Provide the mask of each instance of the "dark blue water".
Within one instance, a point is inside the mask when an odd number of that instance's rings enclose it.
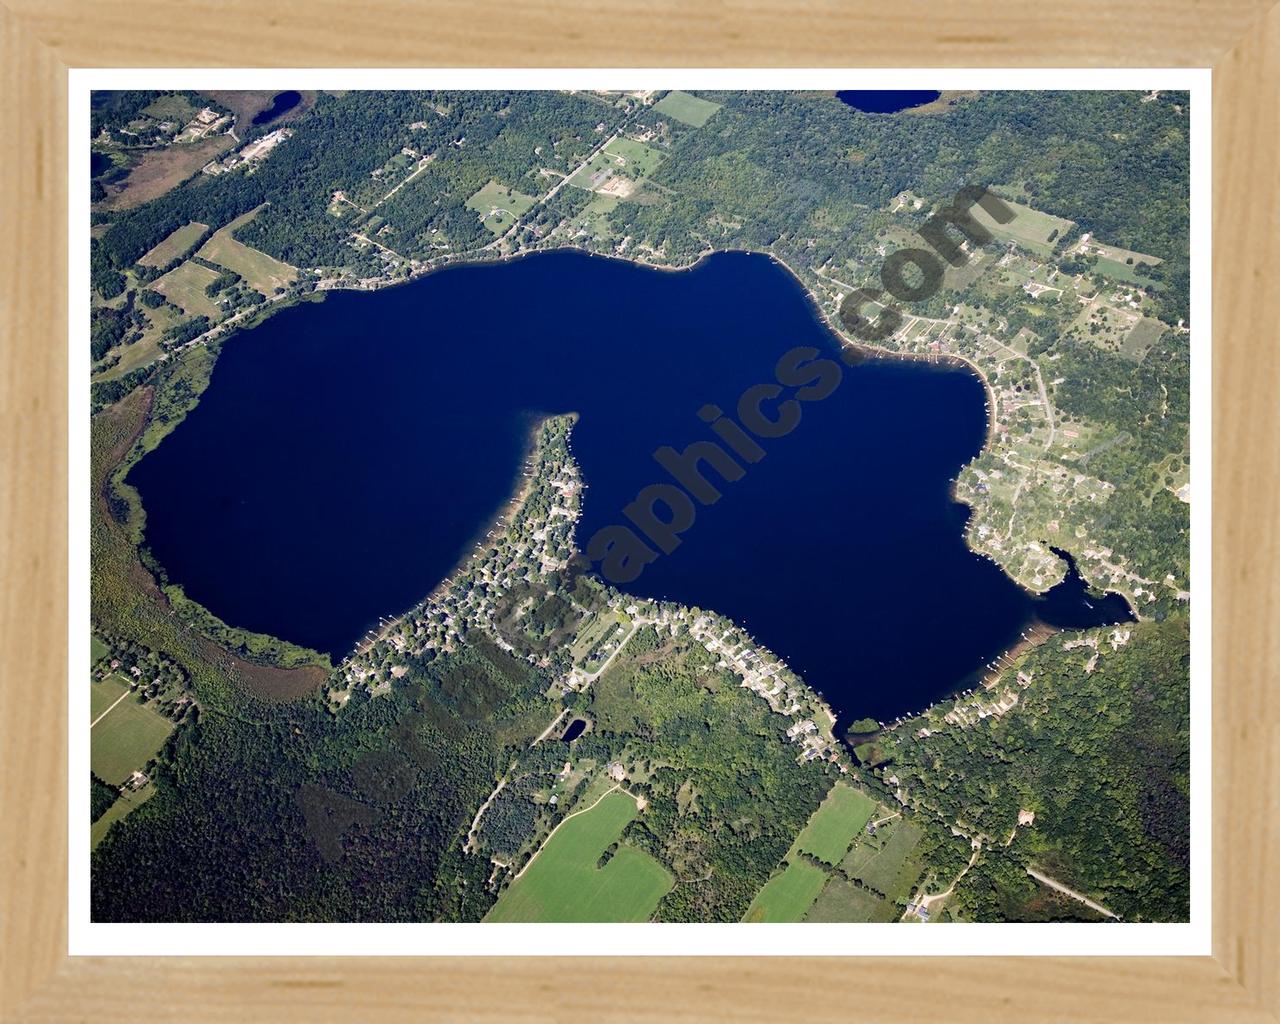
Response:
[[[938,99],[941,92],[928,90],[906,91],[874,90],[876,91],[840,91],[835,94],[842,102],[863,112],[876,114],[891,113],[925,105]]]
[[[290,90],[279,93],[274,96],[270,107],[259,112],[252,120],[252,125],[261,125],[271,121],[297,106],[301,99],[301,93]]]
[[[586,721],[579,719],[575,719],[569,726],[561,738],[563,742],[569,743],[578,738],[584,732],[586,725]]]
[[[531,419],[545,413],[580,412],[572,447],[588,484],[578,536],[582,548],[599,528],[624,521],[621,510],[646,486],[671,479],[651,456],[656,449],[714,437],[696,413],[709,402],[731,412],[748,386],[773,381],[775,363],[789,348],[806,344],[834,357],[837,346],[794,278],[763,255],[717,254],[691,272],[667,273],[575,253],[554,253],[499,265],[459,267],[377,293],[334,293],[323,303],[298,305],[227,341],[200,405],[131,475],[147,509],[146,540],[173,580],[224,620],[343,656],[378,617],[413,606],[453,567],[514,489]],[[735,483],[716,481],[723,499],[698,511],[675,551],[651,563],[627,591],[715,610],[736,619],[823,692],[846,720],[867,715],[887,720],[953,689],[1014,640],[1034,616],[1091,615],[1108,622],[1111,609],[1088,609],[1078,577],[1038,603],[962,541],[966,509],[950,500],[951,480],[985,441],[984,389],[971,373],[914,363],[875,361],[848,368],[831,396],[802,404],[802,421],[787,437],[759,441],[768,454]]]

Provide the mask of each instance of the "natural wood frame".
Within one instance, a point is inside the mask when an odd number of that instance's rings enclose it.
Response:
[[[861,1017],[900,1020],[1280,1020],[1280,899],[1276,888],[1280,823],[1280,697],[1267,686],[1280,678],[1277,480],[1280,475],[1280,351],[1275,344],[1280,292],[1270,277],[1280,257],[1280,146],[1276,131],[1280,10],[1271,0],[1082,2],[1068,8],[977,0],[943,5],[907,0],[888,9],[870,0],[687,5],[655,0],[640,8],[558,0],[550,10],[481,0],[378,0],[368,3],[227,0],[209,6],[162,0],[136,6],[79,0],[0,0],[0,87],[6,174],[0,180],[0,508],[0,682],[0,1015],[7,1020],[633,1020],[778,1020],[844,1009]],[[66,71],[70,66],[486,66],[1212,66],[1214,70],[1214,859],[1213,957],[1094,959],[620,959],[366,959],[68,958],[67,949],[66,723],[67,519]]]

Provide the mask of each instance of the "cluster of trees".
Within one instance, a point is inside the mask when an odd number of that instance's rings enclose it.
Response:
[[[922,738],[915,736],[924,720],[909,723],[880,739],[891,763],[877,772],[895,775],[910,797],[948,821],[961,821],[987,835],[1003,852],[974,867],[957,889],[958,906],[974,918],[1008,919],[1029,892],[1024,867],[1031,863],[1130,920],[1186,920],[1189,895],[1189,630],[1186,616],[1134,624],[1129,644],[1113,651],[1103,631],[1098,631],[1102,653],[1092,674],[1083,669],[1092,649],[1063,652],[1060,641],[1050,641],[1029,653],[1020,668],[1033,678],[1015,711],[965,729],[947,725]],[[1020,809],[1035,811],[1034,826],[1016,826]],[[1018,885],[1012,886],[1001,858],[1014,860]],[[1000,847],[1005,837],[1016,831],[1012,845]]]
[[[659,660],[652,657],[659,639],[650,628],[637,633],[618,662],[592,686],[590,711],[597,726],[578,743],[590,741],[603,757],[652,769],[643,781],[628,781],[628,788],[649,798],[649,808],[624,832],[624,839],[646,849],[674,872],[678,882],[658,906],[655,919],[669,921],[738,921],[826,792],[830,782],[818,765],[796,765],[796,748],[786,743],[781,733],[786,720],[770,712],[766,704],[713,665],[715,659],[698,644],[685,639]],[[588,747],[580,746],[574,756],[589,756]]]
[[[459,849],[472,817],[513,755],[544,725],[546,676],[494,647],[477,644],[424,665],[413,664],[392,691],[373,699],[357,691],[340,714],[332,714],[320,697],[290,704],[262,704],[238,693],[225,694],[220,708],[178,732],[158,763],[155,796],[110,831],[93,856],[93,912],[95,920],[220,921],[251,920],[478,920],[494,900],[486,888],[488,863]]]
[[[135,341],[147,324],[143,314],[133,307],[132,301],[126,301],[122,308],[96,307],[91,311],[90,324],[91,356],[95,362],[103,358],[110,349],[118,345]]]

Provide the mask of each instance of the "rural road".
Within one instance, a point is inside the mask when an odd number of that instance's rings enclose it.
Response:
[[[1064,894],[1084,904],[1100,914],[1113,919],[1120,920],[1117,915],[1105,907],[1080,893],[1045,875],[1032,868],[1028,867],[1026,873],[1043,884]]]

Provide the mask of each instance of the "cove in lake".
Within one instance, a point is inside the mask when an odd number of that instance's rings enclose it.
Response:
[[[671,273],[569,251],[449,269],[393,289],[329,294],[325,302],[299,304],[227,340],[200,404],[130,475],[147,508],[146,542],[174,581],[223,620],[343,656],[380,615],[396,615],[422,600],[472,546],[515,490],[531,426],[543,415],[577,411],[572,450],[587,483],[577,537],[581,546],[649,484],[667,479],[651,453],[711,437],[696,412],[709,402],[731,411],[747,386],[770,380],[779,355],[800,344],[836,353],[839,345],[794,277],[765,256],[733,252],[711,256],[691,271]],[[654,561],[626,591],[714,610],[735,619],[822,693],[845,721],[869,715],[887,722],[964,685],[1036,619],[1078,627],[1128,617],[1087,594],[1077,575],[1037,600],[963,542],[968,509],[952,500],[952,480],[986,440],[985,389],[969,371],[886,359],[847,368],[835,394],[804,407],[803,420],[788,436],[763,443],[768,454],[699,515],[674,553]]]
[[[866,113],[881,114],[892,113],[925,105],[939,99],[941,92],[924,90],[916,91],[902,91],[876,90],[874,91],[840,91],[836,93],[837,98],[847,105]]]
[[[276,94],[273,98],[271,106],[259,112],[252,120],[252,125],[259,125],[267,123],[296,107],[301,100],[301,93],[290,90]]]

